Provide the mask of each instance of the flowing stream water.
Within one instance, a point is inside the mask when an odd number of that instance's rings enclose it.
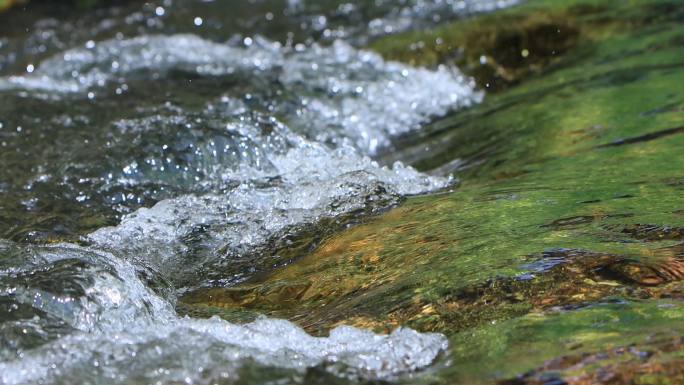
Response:
[[[450,0],[376,1],[374,6],[333,1],[215,1],[167,0],[69,13],[54,4],[37,5],[29,15],[16,10],[0,36],[0,314],[0,382],[6,384],[35,383],[230,383],[265,378],[294,383],[304,381],[311,368],[321,368],[323,378],[391,379],[430,367],[448,348],[444,335],[401,328],[386,336],[350,327],[336,327],[328,337],[312,337],[287,320],[261,318],[243,325],[220,320],[179,317],[174,310],[177,296],[193,288],[234,286],[260,272],[293,262],[292,247],[308,250],[322,237],[397,204],[405,196],[448,189],[456,182],[449,174],[427,175],[399,162],[385,165],[372,160],[378,154],[391,152],[396,139],[408,140],[434,118],[481,102],[485,94],[455,67],[418,68],[386,60],[360,47],[371,38],[511,5],[516,1]]]

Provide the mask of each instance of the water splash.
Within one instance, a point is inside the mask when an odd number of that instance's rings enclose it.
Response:
[[[1,301],[8,306],[28,306],[33,314],[26,312],[13,321],[3,321],[3,330],[8,330],[8,323],[24,328],[15,345],[3,345],[0,356],[0,379],[3,384],[80,382],[111,383],[191,381],[195,383],[212,383],[220,379],[227,381],[239,379],[237,369],[250,360],[265,366],[274,366],[300,371],[308,367],[326,364],[328,370],[338,375],[368,378],[385,378],[421,368],[431,363],[447,346],[446,339],[438,334],[421,334],[408,329],[398,329],[386,337],[350,327],[338,327],[326,338],[311,337],[298,327],[288,321],[263,318],[248,324],[236,325],[217,318],[202,320],[176,317],[169,302],[159,296],[138,277],[142,275],[138,268],[110,254],[91,249],[66,244],[42,247],[24,247],[3,241],[0,250],[3,256],[21,260],[21,267],[4,265],[0,273],[0,282],[5,286],[13,286],[0,292]],[[46,330],[53,333],[37,343],[35,337]],[[37,270],[48,274],[49,281],[37,279]],[[32,321],[42,323],[39,327],[28,329]],[[72,327],[72,332],[60,327],[65,323]],[[65,263],[70,264],[67,270],[59,268]],[[25,279],[26,274],[33,275],[32,279]]]
[[[65,210],[73,217],[101,210],[119,224],[81,232],[80,244],[29,246],[0,240],[0,383],[61,383],[238,382],[241,369],[249,366],[285,368],[299,378],[309,367],[321,368],[338,377],[386,379],[427,367],[448,347],[444,336],[399,329],[386,336],[347,327],[335,328],[327,338],[311,337],[289,321],[265,319],[239,326],[216,318],[204,320],[177,317],[173,308],[176,295],[190,287],[234,284],[299,255],[279,256],[294,242],[303,241],[312,246],[323,236],[396,204],[405,196],[444,189],[454,181],[448,176],[428,176],[402,164],[380,165],[369,157],[389,149],[396,138],[414,133],[424,124],[455,109],[478,103],[484,96],[456,68],[423,69],[386,61],[376,54],[353,47],[366,37],[408,28],[407,19],[426,20],[497,8],[515,1],[416,1],[380,7],[372,15],[351,3],[335,4],[335,18],[321,15],[320,5],[305,1],[291,2],[281,15],[269,11],[263,21],[285,16],[314,39],[280,36],[257,22],[225,42],[232,15],[213,11],[219,2],[179,2],[143,5],[142,9],[120,8],[102,11],[101,20],[41,21],[21,38],[0,39],[0,116],[0,146],[14,150],[0,152],[0,161],[11,166],[1,172],[0,193],[18,197],[19,217],[71,203]],[[56,214],[56,228],[66,222]]]
[[[457,72],[444,69],[430,71],[388,62],[341,42],[326,48],[316,46],[288,51],[274,43],[260,40],[249,47],[213,43],[188,34],[168,37],[156,36],[103,42],[90,49],[74,49],[45,61],[31,75],[1,79],[5,91],[49,95],[46,104],[81,100],[100,88],[114,97],[124,84],[144,84],[146,78],[169,79],[178,71],[204,77],[239,77],[243,85],[239,93],[226,92],[197,110],[166,104],[115,119],[88,141],[90,161],[82,153],[66,154],[54,165],[46,165],[32,183],[71,182],[84,198],[98,196],[117,205],[139,191],[160,191],[158,203],[125,216],[118,225],[100,229],[84,236],[87,248],[67,244],[22,250],[10,244],[6,248],[23,262],[37,259],[31,266],[9,265],[4,299],[26,316],[3,325],[17,332],[0,365],[4,383],[77,381],[127,383],[146,380],[210,382],[218,378],[236,379],[238,369],[248,362],[298,371],[321,365],[336,375],[369,378],[385,378],[427,367],[446,347],[444,336],[401,329],[386,337],[346,327],[335,329],[328,338],[312,338],[288,321],[264,319],[242,326],[218,320],[178,319],[173,310],[174,293],[185,288],[206,285],[231,285],[278,261],[278,252],[303,234],[314,239],[367,215],[397,204],[402,196],[432,191],[449,186],[451,178],[424,175],[399,163],[386,168],[365,155],[390,144],[390,137],[412,130],[433,116],[480,98]],[[88,117],[76,122],[70,117],[53,121],[58,124],[88,124]],[[292,96],[264,97],[272,86]],[[32,277],[41,269],[46,282],[59,282],[45,287]],[[276,82],[263,85],[264,76]],[[444,97],[433,102],[434,92]]]
[[[339,39],[327,48],[319,45],[289,47],[261,38],[250,39],[250,45],[244,48],[244,43],[217,43],[192,35],[155,36],[115,39],[94,44],[89,48],[72,49],[44,61],[31,74],[0,78],[0,90],[27,90],[50,95],[71,93],[92,97],[96,88],[110,85],[118,95],[136,78],[164,78],[175,72],[190,73],[197,76],[238,78],[249,83],[237,94],[227,94],[235,98],[259,99],[257,106],[265,112],[283,114],[294,129],[313,139],[330,144],[350,143],[366,154],[373,155],[380,149],[389,147],[393,138],[416,129],[432,117],[481,101],[482,93],[474,91],[474,82],[452,68],[441,67],[434,71],[384,61],[379,55],[354,48]]]

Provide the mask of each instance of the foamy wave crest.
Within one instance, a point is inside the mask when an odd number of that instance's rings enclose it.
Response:
[[[162,78],[178,71],[212,77],[235,77],[249,83],[237,94],[228,96],[239,98],[260,97],[259,107],[266,111],[284,114],[291,123],[292,128],[312,139],[338,145],[347,141],[366,154],[373,155],[381,148],[390,146],[392,138],[419,128],[422,124],[453,109],[469,106],[482,100],[482,93],[474,90],[474,83],[454,68],[441,67],[435,71],[384,61],[378,54],[356,49],[340,40],[327,47],[317,45],[288,47],[260,38],[251,39],[248,47],[241,43],[216,43],[191,34],[166,36],[143,36],[130,39],[104,41],[85,48],[72,49],[46,60],[32,74],[0,78],[0,90],[19,89],[40,92],[86,95],[93,89],[113,85],[119,92],[137,77]]]

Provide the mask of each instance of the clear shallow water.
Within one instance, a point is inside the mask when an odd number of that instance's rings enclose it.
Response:
[[[436,15],[455,17],[513,2],[419,2],[398,6],[387,3],[368,11],[350,4],[262,3],[232,11],[225,4],[180,1],[94,12],[62,22],[45,19],[26,30],[10,25],[0,45],[0,123],[2,216],[0,254],[0,292],[3,338],[0,369],[4,383],[48,382],[147,383],[151,381],[205,383],[238,381],[240,367],[284,367],[283,379],[297,383],[304,368],[319,367],[336,376],[355,378],[389,378],[427,367],[447,348],[444,336],[401,329],[386,337],[351,328],[337,328],[326,338],[312,338],[286,320],[262,319],[244,326],[217,319],[195,320],[177,317],[173,309],[177,294],[198,286],[229,286],[264,270],[288,263],[326,234],[396,204],[403,196],[439,190],[454,182],[447,176],[428,176],[400,163],[383,167],[368,157],[390,149],[395,138],[408,136],[436,117],[480,101],[483,95],[456,68],[419,69],[388,61],[353,46],[367,36],[408,28],[406,20],[440,21]],[[299,34],[281,33],[299,22]],[[270,26],[277,16],[284,24]],[[320,42],[299,35],[319,37]]]

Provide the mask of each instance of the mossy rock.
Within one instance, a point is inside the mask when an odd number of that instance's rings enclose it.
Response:
[[[637,28],[657,21],[680,20],[683,11],[672,1],[646,1],[636,2],[571,0],[562,2],[543,0],[538,0],[495,13],[457,22],[430,30],[393,35],[374,41],[369,48],[379,52],[387,59],[403,61],[413,65],[430,66],[441,64],[455,64],[467,74],[474,77],[480,86],[491,91],[498,91],[518,83],[525,78],[543,73],[565,65],[572,65],[573,59],[566,58],[567,53],[579,49],[585,54],[591,54],[592,43],[631,28]]]
[[[684,332],[681,324],[684,301],[684,200],[684,162],[680,154],[684,144],[684,103],[683,10],[673,1],[539,1],[430,30],[382,38],[371,45],[388,57],[424,65],[463,61],[478,64],[483,51],[458,50],[467,37],[481,35],[490,48],[512,39],[527,47],[535,43],[539,52],[563,45],[562,54],[533,58],[536,66],[520,65],[522,58],[496,59],[514,70],[498,93],[489,93],[481,105],[451,114],[435,122],[380,156],[386,164],[402,158],[422,170],[439,173],[455,172],[463,183],[452,191],[409,199],[396,209],[340,233],[326,236],[314,251],[239,286],[208,288],[189,293],[180,302],[200,314],[250,312],[288,318],[319,335],[338,324],[349,324],[385,331],[401,325],[448,334],[451,342],[450,366],[428,377],[438,383],[541,383],[545,381],[597,383],[601,373],[612,373],[617,382],[678,383],[682,349],[675,339]],[[569,33],[559,40],[534,40],[562,24]],[[431,50],[428,42],[438,38],[452,50]],[[654,352],[644,359],[629,352],[631,347]],[[422,48],[414,45],[417,37],[426,43]],[[643,363],[649,373],[636,370]]]

